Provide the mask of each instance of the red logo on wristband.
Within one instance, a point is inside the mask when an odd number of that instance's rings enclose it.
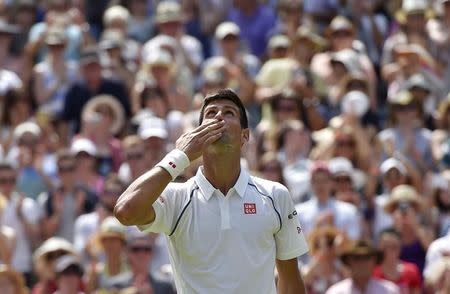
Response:
[[[169,164],[172,168],[176,168],[176,166],[173,162],[169,162]]]

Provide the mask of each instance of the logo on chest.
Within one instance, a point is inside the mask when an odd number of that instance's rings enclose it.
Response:
[[[257,212],[256,208],[256,204],[254,203],[244,203],[243,205],[244,209],[244,213],[247,214],[256,214]]]

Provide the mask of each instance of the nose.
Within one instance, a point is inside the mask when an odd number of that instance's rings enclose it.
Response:
[[[222,110],[218,110],[214,117],[219,120],[222,120],[223,118],[223,114]]]

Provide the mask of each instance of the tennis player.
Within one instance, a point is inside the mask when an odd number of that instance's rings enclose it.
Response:
[[[221,90],[204,98],[200,114],[198,127],[182,135],[176,142],[176,148],[170,152],[153,168],[134,181],[120,197],[115,208],[115,215],[124,225],[137,225],[141,230],[167,234],[170,257],[177,289],[180,294],[200,293],[215,294],[231,293],[246,294],[277,293],[290,294],[305,293],[304,286],[298,267],[297,257],[309,251],[287,188],[278,183],[251,176],[240,164],[241,149],[249,140],[248,122],[244,106],[238,96],[232,90]],[[203,155],[203,165],[198,170],[195,176],[184,183],[171,183],[191,162]],[[275,286],[274,269],[276,265],[279,283]]]

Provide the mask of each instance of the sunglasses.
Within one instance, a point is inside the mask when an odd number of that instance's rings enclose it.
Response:
[[[148,253],[152,252],[153,248],[150,246],[131,246],[133,247],[129,247],[129,250],[134,253],[140,253],[138,252]]]
[[[130,153],[125,156],[127,160],[139,160],[143,158],[144,154],[142,153]]]
[[[335,37],[345,37],[352,36],[352,32],[350,31],[342,30],[338,30],[340,31],[336,31],[332,33],[332,36]]]
[[[348,183],[352,182],[352,181],[350,177],[343,176],[339,176],[341,177],[335,177],[334,180],[335,182],[340,183]]]
[[[16,182],[16,178],[12,177],[8,178],[0,178],[0,185],[5,185],[9,184],[10,185],[14,185]]]
[[[353,147],[355,144],[356,143],[352,140],[338,140],[337,142],[336,140],[336,145],[340,147]]]

